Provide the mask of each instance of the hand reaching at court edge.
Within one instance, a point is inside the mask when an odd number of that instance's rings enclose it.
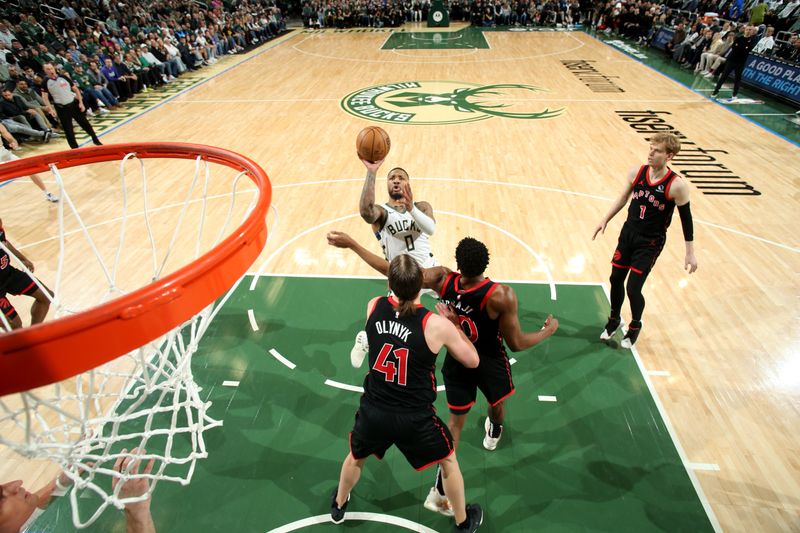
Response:
[[[151,498],[149,494],[144,500],[125,504],[126,533],[155,533],[155,527],[150,510]],[[147,494],[150,487],[149,479],[140,477],[124,480],[112,476],[112,490],[116,491],[119,484],[118,498],[123,499],[140,497]],[[120,456],[114,464],[114,470],[122,474],[138,475],[141,460],[130,456],[125,456],[127,450],[123,449]],[[150,459],[143,471],[142,475],[149,475],[153,468],[156,459]],[[131,452],[132,455],[142,455],[147,452],[143,449],[134,448]]]

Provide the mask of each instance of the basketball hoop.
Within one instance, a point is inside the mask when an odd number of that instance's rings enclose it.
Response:
[[[196,459],[207,456],[202,432],[222,424],[206,414],[211,403],[202,400],[190,366],[199,342],[217,312],[236,285],[261,252],[267,240],[266,216],[271,198],[271,186],[267,175],[254,161],[233,152],[209,146],[178,143],[136,143],[85,148],[22,159],[0,166],[0,182],[43,171],[51,171],[60,189],[58,262],[51,308],[52,321],[0,334],[0,442],[26,456],[49,459],[59,464],[75,485],[70,495],[75,527],[88,527],[110,504],[120,508],[135,500],[117,497],[123,481],[139,477],[149,478],[151,492],[159,479],[189,484]],[[106,248],[116,248],[111,269],[90,228],[65,186],[62,170],[119,161],[122,215],[113,221],[120,226],[119,243]],[[62,267],[75,235],[85,238],[78,253],[91,249],[108,286],[98,300],[83,310],[61,299]],[[166,206],[149,206],[145,159],[170,160],[165,166],[194,164],[194,177],[180,202]],[[120,260],[134,219],[144,221],[138,243],[149,240],[152,260],[130,265],[135,271],[153,267],[142,287],[129,288],[120,282]],[[138,459],[156,459],[156,467],[148,474],[113,470],[113,464],[119,457],[134,457]],[[167,209],[180,209],[179,215],[166,218],[173,225],[162,247],[150,222]],[[230,205],[219,207],[223,222],[214,225],[215,240],[203,235],[207,212],[229,197]],[[245,175],[258,187],[246,208],[236,201],[242,191],[240,184]],[[230,180],[211,180],[211,164],[234,170],[237,174]],[[179,268],[171,269],[181,246],[189,246],[194,260]],[[142,177],[140,190],[128,185],[127,167],[137,163]],[[131,213],[131,197],[142,198],[142,211]],[[67,229],[64,214],[69,208],[77,229]],[[156,183],[167,189],[178,189],[178,181],[172,175],[171,183]],[[86,520],[80,511],[90,505],[94,507]],[[111,477],[120,478],[116,489],[112,489]],[[10,328],[4,317],[0,317],[0,327]],[[188,221],[197,214],[198,224]],[[233,230],[233,220],[242,220]]]

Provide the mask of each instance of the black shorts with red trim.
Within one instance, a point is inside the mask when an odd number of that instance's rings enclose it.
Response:
[[[409,412],[395,412],[378,407],[362,399],[350,437],[350,452],[355,459],[362,459],[375,454],[380,460],[392,445],[396,445],[414,469],[421,470],[438,463],[452,454],[454,450],[452,435],[446,425],[435,413],[433,409]]]
[[[0,272],[0,292],[5,294],[22,295],[29,295],[34,293],[38,288],[32,277],[22,271],[17,269],[9,265]]]
[[[614,267],[628,269],[639,274],[648,274],[653,267],[663,248],[666,241],[666,233],[658,235],[642,235],[630,229],[626,224],[622,229],[619,236],[618,243],[611,262]]]
[[[6,319],[10,321],[16,319],[18,315],[15,309],[8,299],[4,295],[0,297],[0,313],[5,314]],[[0,327],[2,327],[1,323]]]
[[[477,390],[480,390],[490,405],[496,405],[515,392],[510,365],[507,355],[503,353],[493,357],[485,357],[481,356],[479,366],[473,369],[466,368],[449,354],[445,359],[442,369],[448,405],[452,414],[466,414],[477,400]]]

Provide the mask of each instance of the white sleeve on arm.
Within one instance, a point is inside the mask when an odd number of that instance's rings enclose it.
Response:
[[[426,235],[432,236],[434,233],[436,225],[435,221],[415,206],[409,213],[420,228]]]

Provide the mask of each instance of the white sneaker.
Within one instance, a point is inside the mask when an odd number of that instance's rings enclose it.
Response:
[[[492,423],[487,415],[485,422],[485,430],[486,434],[483,440],[483,444],[484,448],[490,451],[494,451],[496,448],[501,438],[502,432],[502,425],[499,426],[499,430],[496,437],[491,436]]]
[[[100,114],[103,115],[111,113],[109,111],[109,110],[104,107],[100,107],[99,110]]]
[[[86,109],[86,115],[90,117],[93,117],[95,115],[93,111],[91,109],[87,108]]]
[[[364,331],[359,331],[356,337],[355,342],[350,354],[351,363],[354,368],[358,368],[362,365],[364,360],[369,352],[369,347],[366,332]]]
[[[49,192],[46,192],[45,195],[46,200],[50,202],[57,203],[59,200],[59,198]]]
[[[445,516],[452,517],[454,514],[448,498],[444,495],[439,494],[435,487],[432,487],[424,503],[424,507],[430,511],[439,513]]]

